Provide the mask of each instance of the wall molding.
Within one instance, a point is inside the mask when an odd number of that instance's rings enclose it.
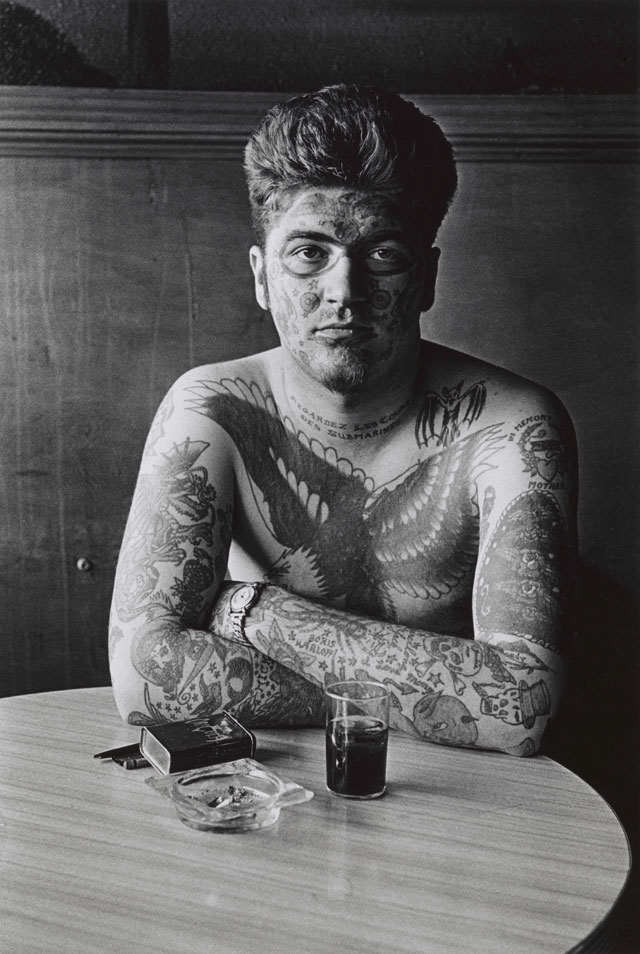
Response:
[[[270,105],[287,97],[279,93],[87,89],[0,86],[0,156],[31,157],[59,156],[107,158],[239,158],[251,130]],[[640,154],[640,99],[636,95],[463,96],[407,95],[439,121],[453,143],[459,162],[637,162]]]

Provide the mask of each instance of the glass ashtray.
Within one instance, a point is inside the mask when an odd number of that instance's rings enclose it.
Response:
[[[306,801],[313,797],[313,793],[299,785],[272,772],[253,759],[246,758],[160,778],[148,778],[147,784],[173,801],[180,820],[189,827],[201,830],[236,832],[265,828],[277,820],[283,807]]]

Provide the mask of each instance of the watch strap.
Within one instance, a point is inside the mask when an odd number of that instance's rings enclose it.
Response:
[[[237,610],[230,609],[229,616],[232,638],[237,642],[243,645],[251,647],[252,645],[248,639],[245,632],[245,622],[249,611],[257,602],[261,594],[268,584],[265,580],[251,583],[244,583],[232,592],[231,597],[241,589],[246,589],[250,588],[253,592],[247,599],[241,609]]]

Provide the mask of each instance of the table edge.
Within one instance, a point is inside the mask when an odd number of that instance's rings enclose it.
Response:
[[[601,944],[615,941],[617,931],[616,921],[624,916],[625,907],[630,898],[629,890],[633,865],[633,856],[629,836],[617,813],[606,798],[589,782],[565,765],[550,756],[541,753],[533,757],[533,760],[542,760],[553,763],[565,773],[577,779],[604,803],[622,831],[627,849],[627,868],[624,881],[609,911],[587,936],[565,954],[591,954],[589,952],[610,951],[614,948]],[[111,684],[102,686],[79,687],[13,695],[0,698],[0,709],[16,701],[32,699],[36,697],[55,697],[68,698],[76,695],[93,696],[105,703],[108,698],[113,706],[113,714],[121,719],[123,727],[137,728],[123,721],[118,713]],[[279,732],[279,727],[265,727],[264,731]],[[302,732],[307,729],[319,727],[301,727]],[[282,727],[282,729],[291,731],[291,727]],[[504,758],[514,758],[505,754]],[[447,746],[438,746],[438,748],[447,748]]]

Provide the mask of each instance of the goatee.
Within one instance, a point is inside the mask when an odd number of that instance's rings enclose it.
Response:
[[[332,365],[322,366],[319,370],[319,376],[322,383],[328,390],[334,393],[344,395],[352,393],[361,389],[365,386],[369,378],[370,368],[370,357],[364,352],[359,352],[354,349],[348,348],[346,354],[341,355],[342,360]]]

